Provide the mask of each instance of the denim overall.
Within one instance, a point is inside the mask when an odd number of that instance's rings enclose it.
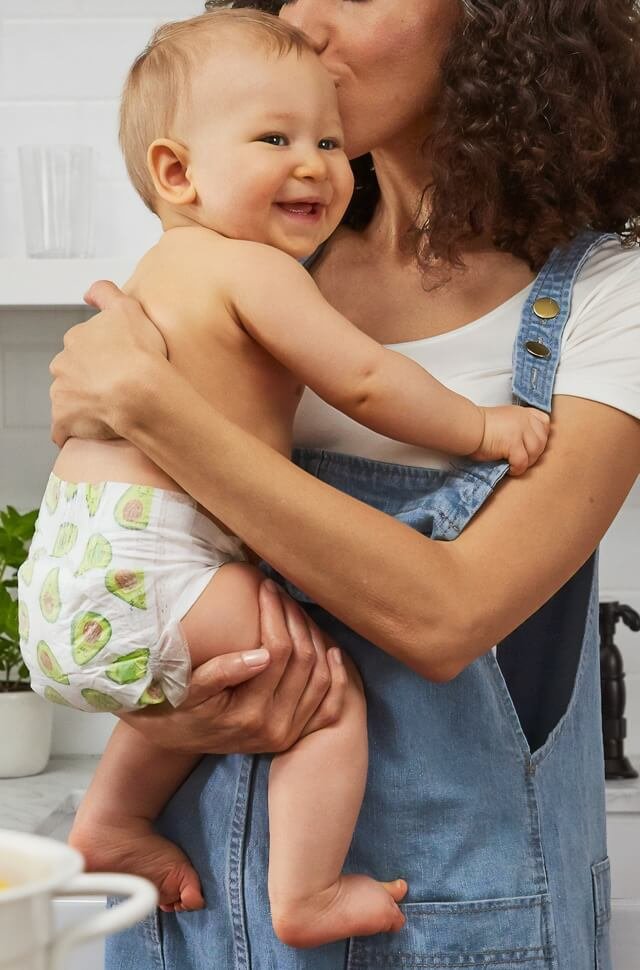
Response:
[[[368,703],[370,765],[366,793],[346,867],[384,880],[402,875],[409,883],[405,926],[399,933],[357,938],[309,950],[295,950],[278,942],[271,927],[267,891],[268,838],[267,791],[270,756],[207,756],[166,806],[158,828],[184,848],[200,874],[208,909],[180,915],[156,913],[107,943],[107,970],[445,970],[611,970],[609,950],[610,884],[606,846],[599,678],[598,601],[596,554],[527,622],[447,684],[428,682],[342,625],[290,586],[309,612],[353,657],[363,677]],[[506,463],[455,462],[448,471],[403,466],[334,453],[301,450],[295,460],[311,474],[393,516],[433,539],[454,540],[507,472]],[[514,350],[513,390],[516,400],[549,411],[562,334],[570,309],[573,284],[585,260],[605,237],[588,232],[552,254],[527,300]]]

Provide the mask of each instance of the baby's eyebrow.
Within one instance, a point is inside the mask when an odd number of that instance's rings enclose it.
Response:
[[[271,120],[288,121],[293,120],[299,117],[298,113],[293,112],[279,111],[269,111],[267,117]]]

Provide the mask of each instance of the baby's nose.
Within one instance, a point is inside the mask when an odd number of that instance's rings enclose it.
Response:
[[[294,173],[295,177],[302,179],[307,178],[312,178],[316,180],[324,180],[327,176],[327,165],[322,153],[319,149],[313,152],[307,152],[304,157],[299,160],[296,166]]]

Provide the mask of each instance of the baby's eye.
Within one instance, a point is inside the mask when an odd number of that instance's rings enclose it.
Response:
[[[323,150],[329,151],[339,149],[341,146],[337,139],[326,138],[321,140],[317,146]]]
[[[273,145],[277,147],[285,147],[289,144],[289,140],[286,136],[278,134],[269,134],[261,137],[259,140]]]

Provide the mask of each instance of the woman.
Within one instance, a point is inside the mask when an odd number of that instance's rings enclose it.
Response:
[[[299,418],[297,467],[265,448],[209,408],[165,360],[157,333],[139,306],[103,282],[89,296],[104,314],[66,335],[65,350],[53,363],[54,437],[116,435],[130,439],[278,571],[315,621],[355,657],[367,690],[371,758],[368,788],[348,863],[378,877],[401,871],[410,886],[403,931],[301,952],[283,946],[272,935],[266,897],[266,789],[268,756],[205,758],[167,808],[160,825],[197,863],[208,905],[206,911],[175,916],[157,914],[109,945],[107,966],[117,968],[296,970],[479,966],[504,970],[608,970],[609,867],[606,854],[598,670],[596,548],[640,470],[640,252],[640,136],[634,121],[640,101],[640,17],[632,0],[460,0],[299,0],[264,4],[309,33],[338,84],[348,144],[360,185],[346,221],[310,269],[325,296],[363,330],[426,363],[436,376],[482,403],[508,403],[513,389],[520,401],[552,410],[552,436],[545,455],[524,478],[503,480],[504,465],[449,466],[445,457],[395,445],[341,419],[307,394]],[[327,670],[321,648],[310,676],[307,658],[316,630],[289,600],[263,588],[264,639],[273,656],[268,668],[236,690],[229,686],[249,676],[236,656],[195,685],[190,707],[159,719],[136,713],[135,725],[162,744],[206,752],[282,750],[314,715],[329,719],[340,699],[340,676],[321,704]],[[270,704],[283,717],[276,731],[269,723]]]

